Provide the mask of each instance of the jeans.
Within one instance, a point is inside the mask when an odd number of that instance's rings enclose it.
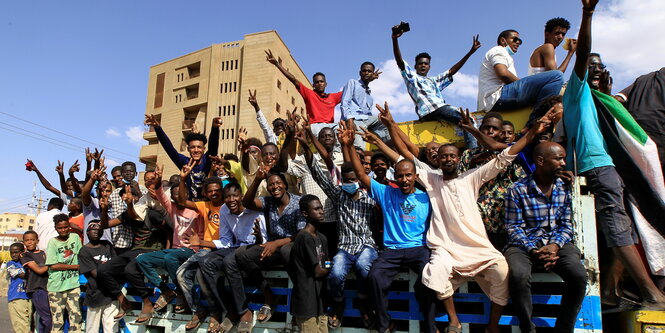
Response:
[[[390,319],[387,309],[388,305],[388,300],[387,296],[389,288],[400,267],[408,267],[418,275],[414,285],[415,297],[418,302],[424,317],[424,327],[421,327],[421,332],[432,333],[436,332],[435,317],[434,291],[426,287],[422,283],[422,273],[423,269],[430,259],[430,250],[424,246],[399,249],[387,249],[382,252],[374,262],[368,276],[368,283],[370,294],[370,301],[375,311],[377,318],[377,328],[379,332],[383,332],[389,327]]]
[[[556,320],[555,332],[573,332],[576,320],[584,298],[587,282],[587,276],[585,268],[582,264],[579,249],[571,243],[566,243],[558,252],[559,258],[552,270],[564,280],[564,289],[561,301],[559,313]],[[517,247],[509,247],[504,253],[509,266],[510,293],[516,313],[520,321],[520,328],[522,332],[535,332],[535,326],[531,320],[532,310],[533,310],[531,292],[531,273],[533,264],[528,253]]]
[[[201,249],[185,261],[178,269],[176,274],[178,283],[191,310],[196,313],[202,311],[201,300],[200,296],[193,290],[194,288],[195,280],[203,281],[203,278],[200,274],[199,267],[204,257],[211,252],[209,249]],[[204,283],[199,283],[201,289],[207,288]]]
[[[224,268],[232,293],[232,297],[236,313],[241,316],[248,310],[246,304],[246,296],[241,271],[245,273],[249,283],[260,288],[267,287],[267,282],[264,278],[261,269],[263,267],[268,267],[278,265],[287,265],[289,262],[290,252],[294,243],[289,243],[279,248],[270,256],[260,260],[263,247],[256,245],[238,248],[235,253],[235,261],[229,260],[225,262]]]
[[[140,255],[136,260],[139,267],[149,282],[155,286],[159,287],[163,291],[167,290],[168,286],[161,278],[156,271],[157,268],[161,268],[166,269],[172,281],[177,285],[177,271],[181,264],[194,254],[194,251],[188,248],[177,248],[151,252]]]
[[[49,303],[49,296],[47,291],[43,289],[37,289],[33,292],[28,294],[32,302],[39,317],[38,329],[37,332],[42,333],[46,333],[51,332],[52,328],[52,320]]]
[[[204,280],[199,283],[205,284],[205,288],[202,288],[211,313],[216,314],[220,314],[220,318],[226,317],[226,308],[223,302],[223,282],[220,287],[219,280],[220,276],[219,273],[223,271],[226,262],[231,260],[235,261],[235,256],[234,252],[237,248],[223,248],[211,252],[200,260],[199,269]]]
[[[500,111],[516,109],[539,104],[541,101],[550,96],[559,95],[564,82],[562,72],[557,70],[548,71],[528,76],[506,85],[502,86],[501,96],[492,109],[492,111]]]
[[[352,265],[356,274],[356,278],[359,298],[366,298],[367,294],[366,289],[366,280],[373,262],[378,256],[377,250],[370,246],[365,246],[358,254],[354,255],[340,249],[333,258],[332,263],[332,267],[329,274],[328,279],[331,296],[335,302],[341,302],[344,297],[344,287],[347,275]]]
[[[432,112],[420,118],[421,121],[439,121],[441,120],[449,122],[456,125],[462,120],[462,116],[458,108],[450,105],[446,105],[436,109]],[[475,148],[478,146],[476,138],[470,133],[466,131],[463,131],[463,135],[465,143],[465,147],[468,149]]]
[[[391,140],[391,138],[388,130],[383,123],[380,122],[376,116],[370,116],[366,119],[354,119],[354,123],[359,128],[356,130],[361,131],[360,128],[361,126],[369,131],[373,132],[383,141],[387,143]],[[361,148],[364,150],[366,149],[366,144],[361,135],[355,134],[354,146]]]

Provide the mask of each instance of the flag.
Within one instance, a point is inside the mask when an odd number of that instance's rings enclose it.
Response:
[[[665,183],[656,144],[639,125],[621,103],[617,101],[611,96],[592,90],[598,114],[601,131],[607,144],[608,152],[612,158],[617,171],[626,185],[624,195],[629,201],[628,207],[635,223],[650,268],[653,274],[665,276]]]

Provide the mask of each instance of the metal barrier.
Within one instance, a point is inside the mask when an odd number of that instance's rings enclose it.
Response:
[[[579,184],[584,179],[578,179],[575,188],[573,208],[575,220],[576,242],[582,253],[589,280],[585,298],[575,326],[575,332],[602,332],[602,326],[599,289],[599,274],[596,241],[595,215],[593,197],[579,194]],[[388,295],[390,302],[388,311],[397,324],[397,332],[419,333],[422,316],[418,309],[413,289],[416,273],[403,271],[398,274]],[[460,287],[454,296],[459,319],[463,324],[463,331],[468,333],[474,324],[486,324],[489,319],[491,303],[472,280]],[[270,322],[264,323],[255,323],[254,332],[293,332],[292,318],[289,312],[290,292],[293,286],[285,271],[277,270],[268,270],[263,273],[271,282],[273,293],[283,296],[284,301],[277,306]],[[553,327],[555,322],[555,312],[561,299],[562,280],[554,273],[533,273],[532,287],[547,285],[548,294],[534,292],[533,297],[534,308],[539,307],[545,308],[534,312],[533,322],[539,327]],[[173,305],[169,305],[166,312],[154,314],[148,325],[132,325],[140,310],[130,310],[121,324],[121,332],[162,332],[185,333],[185,325],[192,315],[175,314],[172,310]],[[352,320],[360,317],[360,311],[353,306],[357,293],[353,290],[347,290],[343,326],[334,332],[343,333],[369,332],[359,325],[352,326],[360,320]],[[510,305],[500,320],[500,324],[512,326],[513,332],[519,332],[517,317],[510,315]],[[259,294],[258,290],[248,289],[251,310],[257,311],[261,304],[251,303],[251,294]],[[142,302],[137,296],[128,295],[128,299],[133,302]],[[444,314],[437,317],[437,321],[446,322],[448,316]],[[354,286],[351,273],[346,286]],[[199,329],[200,332],[208,327],[204,322]],[[156,294],[153,301],[160,295]]]

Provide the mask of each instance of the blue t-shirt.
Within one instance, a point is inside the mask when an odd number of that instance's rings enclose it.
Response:
[[[25,280],[22,278],[16,277],[20,274],[25,272],[23,267],[20,262],[11,260],[7,262],[7,274],[9,278],[9,283],[7,293],[7,297],[8,301],[12,301],[18,299],[29,299],[26,293],[25,286]]]
[[[613,162],[607,151],[607,145],[601,133],[597,111],[593,99],[590,88],[587,82],[588,70],[585,74],[584,80],[580,80],[573,70],[565,92],[563,98],[563,103],[564,109],[563,118],[567,141],[567,158],[566,163],[571,170],[574,170],[573,148],[577,155],[577,171],[580,173],[596,168],[606,166],[614,166]]]
[[[372,179],[370,197],[376,201],[380,206],[383,213],[384,221],[384,244],[386,248],[393,249],[410,248],[426,245],[426,232],[429,225],[431,210],[430,200],[428,195],[424,192],[417,189],[414,193],[407,195],[403,194],[400,189],[378,183],[376,180]]]

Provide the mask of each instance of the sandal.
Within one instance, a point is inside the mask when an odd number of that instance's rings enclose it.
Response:
[[[212,315],[210,319],[207,331],[207,333],[218,333],[220,330],[220,324],[216,317],[217,316]]]
[[[174,292],[173,292],[166,294],[162,293],[157,300],[154,305],[154,311],[161,311],[177,297],[177,294]]]
[[[227,317],[223,320],[223,321],[220,326],[220,328],[217,333],[226,333],[231,331],[234,325],[232,321]]]
[[[341,316],[331,316],[329,317],[328,318],[328,327],[331,329],[338,329],[341,325]]]
[[[150,320],[152,316],[152,313],[147,313],[141,312],[137,318],[132,324],[135,325],[146,325]]]
[[[266,322],[271,318],[272,314],[272,310],[270,306],[266,304],[264,304],[259,310],[258,314],[257,316],[257,321],[262,322]],[[262,319],[258,319],[258,316],[260,316],[262,315],[266,316]]]
[[[117,314],[113,317],[115,321],[116,320],[119,320],[125,317],[126,313],[130,308],[131,310],[131,304],[130,304],[126,306],[121,304],[117,307],[119,307],[119,310]]]
[[[459,327],[452,326],[448,325],[444,331],[445,332],[456,332],[460,333],[462,332],[462,328],[461,326]]]
[[[252,329],[253,329],[252,322],[245,321],[241,321],[238,325],[237,332],[240,333],[251,333]]]
[[[200,326],[202,321],[207,317],[207,313],[205,312],[198,312],[193,315],[191,320],[185,325],[185,330],[187,331],[191,331],[196,330]]]

